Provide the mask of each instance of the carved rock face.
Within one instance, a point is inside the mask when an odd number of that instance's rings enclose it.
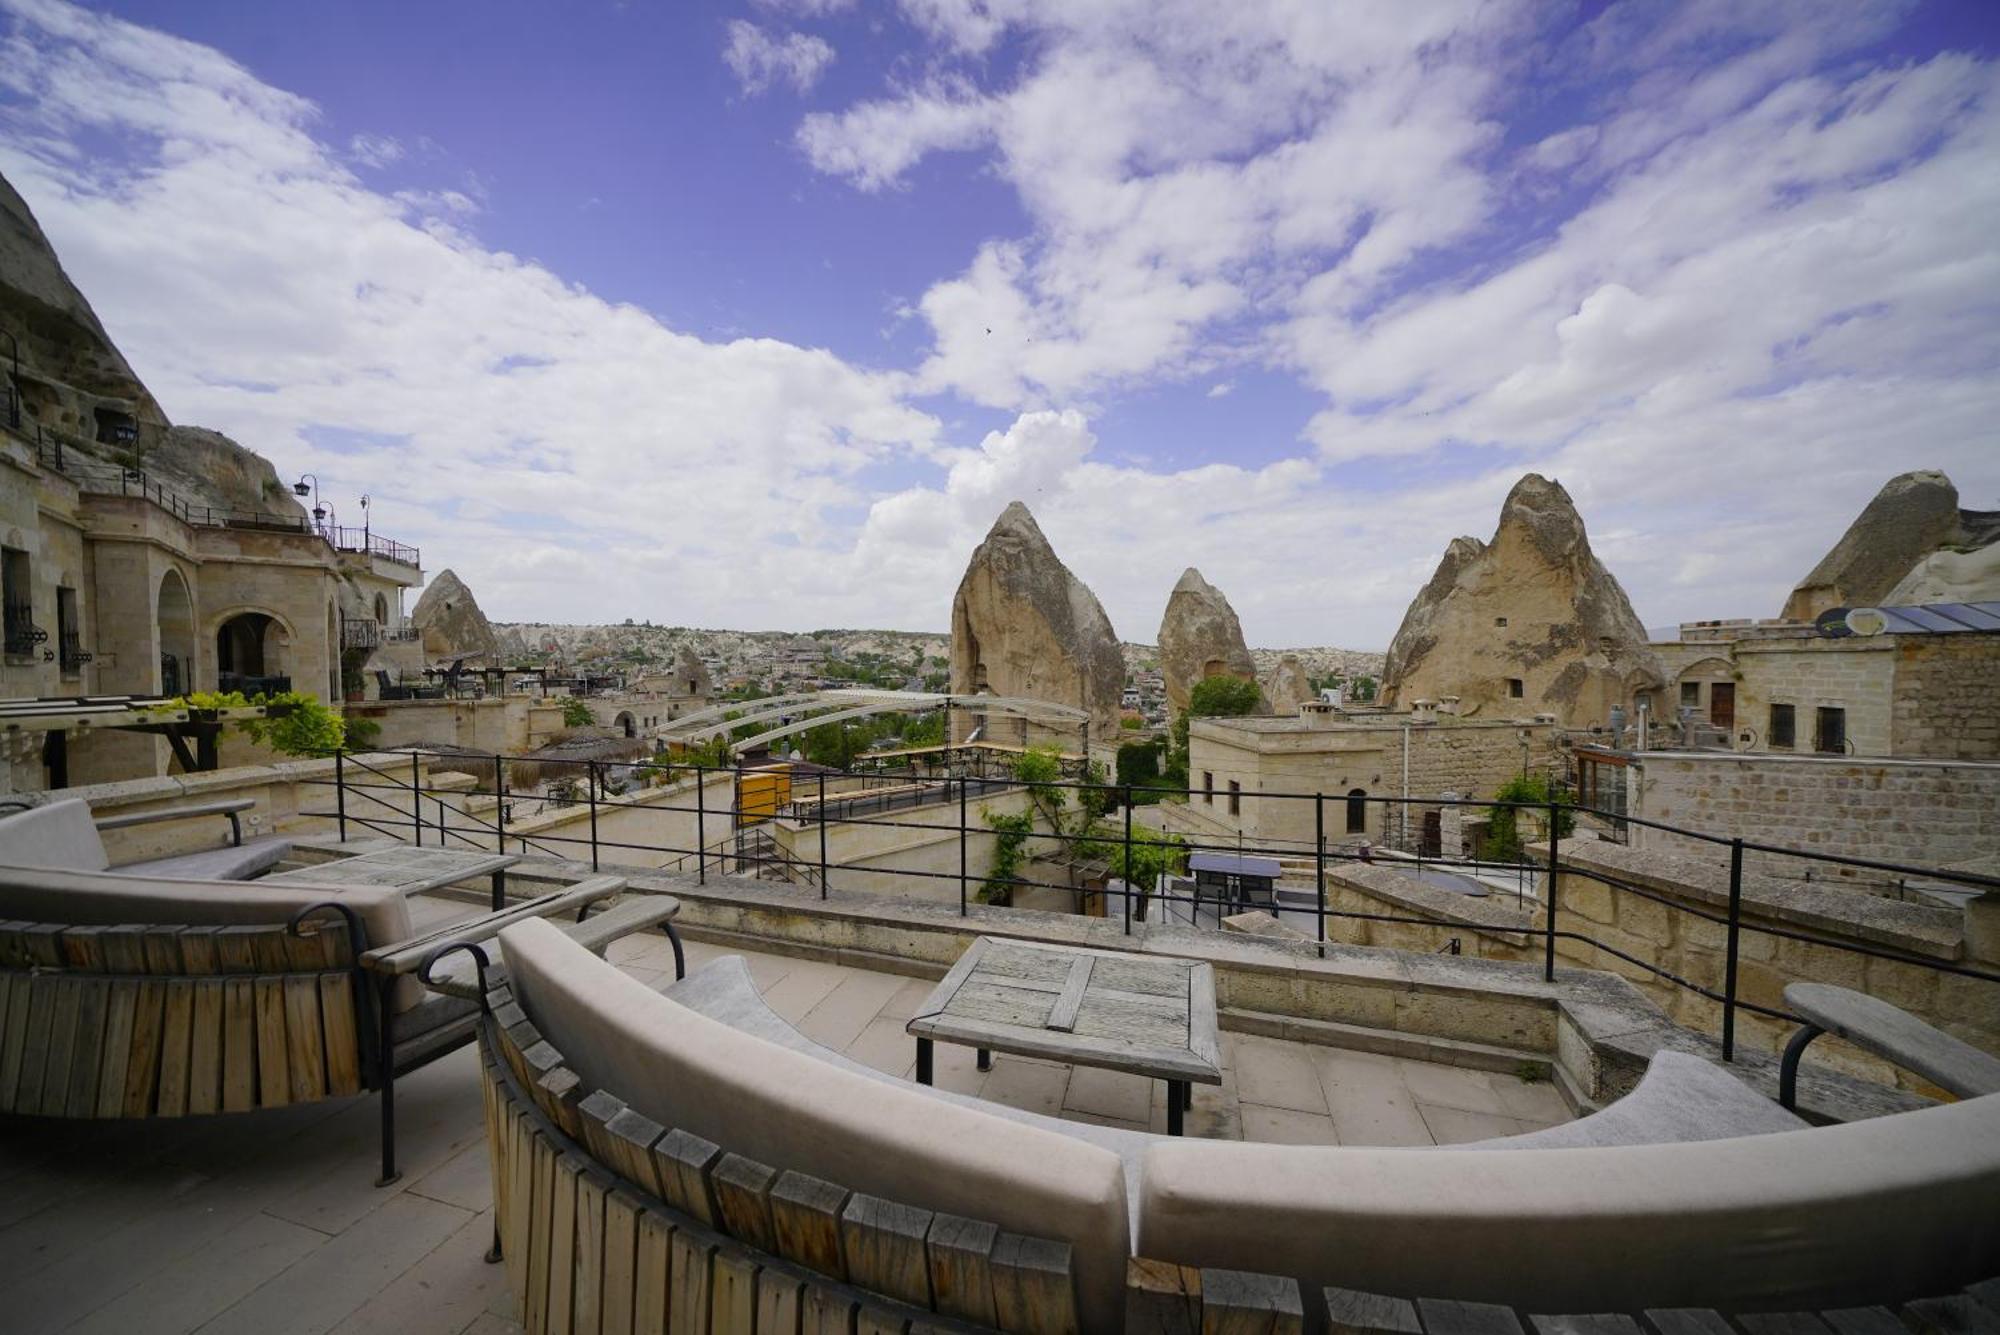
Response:
[[[953,601],[950,688],[956,693],[1032,698],[1082,708],[1090,713],[1092,739],[1104,742],[1115,737],[1125,670],[1118,641],[1098,600],[1061,562],[1025,506],[1016,501],[1006,508],[971,558]],[[1082,739],[1073,737],[1064,744],[1072,749]],[[988,740],[1014,740],[996,735]]]
[[[1224,675],[1254,680],[1256,667],[1245,643],[1239,620],[1225,596],[1192,567],[1185,571],[1170,596],[1159,632],[1158,646],[1165,693],[1171,712],[1185,712],[1193,687],[1210,676]]]
[[[1981,554],[2000,537],[2000,515],[1960,510],[1957,489],[1943,472],[1924,470],[1902,474],[1886,483],[1832,548],[1790,595],[1781,614],[1789,619],[1810,620],[1829,608],[1930,601],[1975,601],[1995,598],[2000,576],[1993,558]]]
[[[1434,575],[1409,608],[1387,654],[1383,684],[1384,702],[1407,708],[1413,700],[1459,696],[1462,716],[1512,718],[1548,712],[1572,727],[1604,722],[1612,704],[1630,705],[1635,692],[1662,685],[1666,673],[1620,585],[1591,551],[1583,522],[1560,484],[1530,473],[1510,491],[1491,543],[1464,536],[1453,540]]]
[[[1314,698],[1306,670],[1297,655],[1286,654],[1279,661],[1266,680],[1260,683],[1266,706],[1272,714],[1281,717],[1293,717],[1298,715],[1301,705]]]
[[[445,569],[433,578],[411,613],[410,622],[422,631],[425,653],[438,657],[457,656],[498,658],[500,650],[498,638],[467,586],[453,571]]]

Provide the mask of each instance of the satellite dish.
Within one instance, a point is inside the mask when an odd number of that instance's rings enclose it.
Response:
[[[1884,633],[1888,624],[1885,614],[1877,608],[1867,607],[1858,607],[1848,611],[1845,617],[1845,625],[1852,634],[1858,636],[1874,636]]]
[[[1832,638],[1845,638],[1854,633],[1848,624],[1847,618],[1850,609],[1842,607],[1827,610],[1819,614],[1814,623],[1816,632],[1822,636]]]

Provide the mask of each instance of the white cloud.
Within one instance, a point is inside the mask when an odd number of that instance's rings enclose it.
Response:
[[[1235,388],[1233,382],[1224,381],[1212,385],[1206,392],[1206,396],[1211,399],[1218,399],[1228,396]]]
[[[349,144],[349,158],[365,167],[378,168],[392,164],[402,159],[406,151],[404,145],[394,136],[360,133],[351,137]]]
[[[819,37],[792,31],[776,38],[754,23],[736,19],[728,22],[723,58],[746,93],[755,94],[765,91],[776,82],[788,83],[799,94],[809,91],[836,55],[831,45]]]
[[[1890,473],[1942,466],[1978,508],[2000,506],[2000,336],[1992,295],[2000,290],[2000,85],[1992,62],[1963,55],[1871,66],[1867,47],[1894,6],[1615,8],[1561,42],[1535,26],[1547,7],[1478,3],[1343,8],[1310,0],[1069,4],[1053,0],[903,0],[901,11],[928,46],[853,105],[800,118],[802,164],[871,191],[924,188],[916,164],[949,152],[1016,191],[1026,226],[967,237],[963,260],[907,295],[931,342],[906,370],[877,371],[771,339],[704,341],[480,242],[477,180],[368,186],[356,143],[326,144],[313,107],[203,47],[49,0],[17,0],[16,37],[0,51],[0,166],[28,198],[122,347],[177,419],[218,426],[344,495],[372,492],[378,526],[462,572],[497,616],[800,627],[833,624],[943,628],[964,558],[1008,499],[1024,499],[1127,637],[1150,639],[1174,577],[1193,562],[1232,597],[1254,643],[1382,645],[1452,534],[1489,532],[1504,492],[1527,467],[1560,477],[1648,625],[1697,616],[1768,614]],[[1161,442],[1163,451],[1272,462],[1148,467],[1143,440],[1098,452],[1126,393],[1174,381],[1229,395],[1227,409]],[[926,410],[937,396],[1004,409],[1012,423],[969,448]],[[1322,404],[1312,421],[1261,427],[1271,373],[1291,372]],[[337,453],[312,446],[318,426],[409,442]],[[772,0],[765,12],[810,17],[842,6]],[[776,57],[746,78],[799,86]],[[107,140],[139,147],[114,163],[93,154]],[[1522,88],[1535,89],[1533,130],[1518,122]],[[399,176],[431,156],[413,137]]]

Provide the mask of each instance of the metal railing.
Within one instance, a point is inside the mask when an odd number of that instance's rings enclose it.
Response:
[[[108,463],[83,454],[54,433],[38,429],[37,453],[40,464],[73,480],[85,493],[131,497],[146,500],[189,526],[307,534],[317,535],[336,551],[362,553],[415,567],[420,565],[420,549],[365,530],[316,524],[306,515],[210,506],[193,502],[174,489],[150,477],[141,467]]]
[[[892,787],[828,795],[828,784],[877,776],[822,771],[779,812],[794,838],[790,849],[765,825],[738,828],[734,809],[710,805],[707,788],[730,769],[674,765],[674,773],[695,778],[677,802],[615,795],[605,784],[608,772],[633,768],[626,762],[532,758],[544,768],[576,767],[586,832],[510,831],[507,812],[524,795],[506,790],[506,756],[492,756],[493,819],[453,806],[423,786],[422,767],[427,754],[463,762],[464,757],[410,748],[407,774],[338,753],[333,778],[300,780],[334,788],[335,810],[307,813],[336,819],[343,839],[351,826],[423,842],[587,859],[596,871],[608,856],[626,870],[691,870],[706,885],[710,872],[764,874],[832,896],[843,873],[955,886],[960,915],[1036,890],[1067,893],[1075,903],[1121,919],[1125,933],[1154,920],[1202,927],[1244,907],[1262,907],[1314,923],[1304,943],[1325,952],[1329,921],[1439,928],[1460,940],[1481,935],[1536,942],[1545,980],[1556,980],[1558,941],[1584,945],[1719,1006],[1722,1056],[1734,1060],[1739,1012],[1790,1022],[1798,1018],[1743,996],[1741,962],[1747,933],[1915,967],[1943,976],[2000,984],[1999,971],[1784,925],[1745,906],[1745,856],[1799,860],[1812,868],[1955,885],[1976,893],[2000,890],[2000,877],[1791,848],[1704,832],[1557,799],[1533,803],[1425,796],[1353,798],[1343,793],[1244,793],[1243,800],[1287,805],[1311,821],[1311,837],[1260,838],[1184,831],[1162,836],[1134,826],[1131,786],[1073,780],[1035,781],[910,776]],[[1721,929],[1724,961],[1719,986],[1685,976],[1567,920],[1561,885],[1572,874]],[[1662,893],[1596,863],[1584,866],[1563,857],[1562,842],[1579,819],[1641,827],[1697,841],[1727,857],[1726,897],[1714,908]],[[1468,882],[1512,880],[1520,919],[1482,923],[1405,909],[1380,912],[1340,907],[1328,902],[1329,873],[1344,865],[1365,865]],[[972,810],[975,800],[1026,789],[1031,808],[1046,811],[1057,793],[1069,813],[1091,806],[1101,815],[1083,834],[1030,827],[1018,840],[1043,851],[1022,857],[1018,874],[1002,878],[973,871],[972,841],[1000,838],[1003,829]],[[829,830],[850,826],[957,835],[957,871],[844,865],[829,857]],[[1202,853],[1273,858],[1290,866],[1264,897],[1167,879],[1144,886],[1129,883],[1165,837],[1168,863]],[[1448,856],[1425,848],[1423,811],[1510,813],[1539,826],[1510,858]],[[610,837],[600,829],[606,814],[633,810],[695,816],[693,844]],[[1356,799],[1368,803],[1371,833],[1418,832],[1410,849],[1329,839],[1329,813],[1340,819]],[[1053,881],[1026,874],[1036,865],[1074,868],[1089,861],[1097,872],[1087,883]],[[895,818],[925,806],[944,808],[923,822]]]
[[[372,618],[343,618],[340,625],[340,647],[344,649],[373,649],[383,642],[383,632],[380,623]]]
[[[4,634],[4,651],[9,654],[20,655],[33,654],[48,637],[47,632],[34,624],[32,603],[26,599],[8,599],[0,610],[0,634]]]

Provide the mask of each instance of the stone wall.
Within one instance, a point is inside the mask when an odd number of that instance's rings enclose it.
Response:
[[[1473,799],[1488,797],[1524,769],[1546,769],[1554,759],[1555,729],[1551,725],[1510,721],[1449,720],[1433,724],[1408,724],[1398,715],[1396,722],[1379,725],[1348,723],[1316,728],[1296,719],[1197,720],[1190,730],[1190,807],[1219,826],[1267,848],[1311,852],[1316,833],[1314,802],[1280,795],[1325,794],[1325,833],[1330,844],[1367,842],[1414,849],[1422,838],[1426,808],[1412,805],[1405,821],[1400,805],[1369,802],[1364,832],[1348,832],[1344,799],[1356,788],[1375,799],[1455,793]],[[1238,814],[1228,812],[1229,782],[1242,786]],[[1409,739],[1408,776],[1404,774],[1404,732]]]
[[[2000,634],[1943,634],[1899,637],[1896,647],[1896,681],[1891,727],[1891,746],[1893,754],[1959,760],[2000,760]]]
[[[2000,859],[2000,764],[1704,752],[1644,754],[1635,758],[1630,771],[1633,815],[1727,838],[1734,837],[1798,850],[1936,867]],[[1724,858],[1727,850],[1683,836],[1634,825],[1629,836],[1635,846],[1664,848]],[[1746,864],[1774,874],[1801,878],[1807,866],[1798,859],[1751,853]],[[1883,875],[1816,864],[1813,877],[1882,882]]]

